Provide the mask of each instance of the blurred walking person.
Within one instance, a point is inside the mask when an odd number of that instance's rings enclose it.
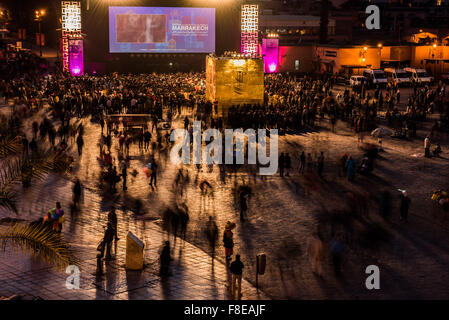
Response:
[[[234,261],[232,262],[230,266],[230,270],[232,274],[232,284],[231,289],[232,299],[241,300],[242,295],[241,292],[242,274],[244,266],[240,259],[240,255],[238,254],[237,254]],[[237,297],[236,294],[236,290],[237,292]]]
[[[291,158],[289,154],[290,153],[286,153],[284,161],[285,163],[284,167],[285,166],[286,175],[288,178],[289,174],[289,170],[291,167]]]
[[[77,139],[76,143],[77,141],[78,153],[80,157],[82,155],[82,151],[84,143],[84,142],[83,138],[81,134],[79,134],[77,138]]]
[[[77,179],[73,187],[73,203],[75,209],[78,205],[80,201],[81,195],[81,184],[79,179],[77,177]]]
[[[213,260],[215,256],[215,252],[216,242],[218,239],[218,228],[216,223],[213,219],[212,216],[209,216],[209,219],[207,223],[206,230],[206,236],[208,240],[211,250],[211,254]]]
[[[278,163],[279,165],[279,169],[280,177],[283,177],[284,175],[285,161],[285,157],[284,153],[280,153],[282,154],[279,157]]]
[[[425,157],[429,158],[430,156],[430,149],[431,143],[429,135],[427,135],[424,141]]]
[[[113,229],[114,233],[114,237],[116,242],[119,240],[118,235],[117,228],[118,230],[118,221],[115,209],[113,206],[108,214],[108,223],[110,223]]]
[[[299,172],[303,174],[305,170],[306,162],[306,157],[304,152],[303,150],[300,156],[300,161]]]
[[[160,253],[160,276],[165,277],[170,275],[169,269],[171,258],[170,247],[170,243],[169,241],[165,241],[165,243]]]
[[[318,167],[318,173],[319,177],[323,177],[322,176],[324,165],[324,154],[325,153],[321,152],[320,156],[319,156],[317,161]]]
[[[400,198],[400,220],[403,221],[407,222],[408,220],[408,214],[409,206],[411,201],[406,191],[404,189],[401,193]]]
[[[334,270],[336,276],[339,276],[341,273],[341,258],[344,248],[344,244],[340,239],[339,235],[335,235],[331,241],[330,245],[331,251]]]
[[[309,260],[311,264],[312,272],[318,276],[321,277],[323,276],[323,263],[324,257],[323,250],[323,243],[321,235],[319,232],[318,232],[313,235],[309,241],[308,250],[308,252]]]
[[[227,221],[223,235],[223,242],[225,250],[226,262],[228,264],[230,259],[231,259],[233,252],[234,243],[233,240],[233,233],[231,230],[235,227],[235,223],[231,223],[230,221]]]

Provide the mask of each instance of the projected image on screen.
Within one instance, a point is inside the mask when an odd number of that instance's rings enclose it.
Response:
[[[215,52],[215,9],[211,8],[185,8],[163,7],[109,7],[109,30],[110,52],[127,52],[131,53],[136,52],[166,52],[170,53],[179,52],[206,53]]]
[[[146,15],[126,14],[116,15],[117,19],[116,28],[117,42],[134,43],[159,43],[166,42],[166,15]]]

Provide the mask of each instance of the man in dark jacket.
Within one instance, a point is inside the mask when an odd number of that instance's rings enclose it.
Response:
[[[232,274],[232,288],[231,286],[232,299],[235,299],[240,300],[242,295],[241,293],[241,289],[242,273],[244,266],[240,259],[240,255],[238,254],[237,253],[235,260],[231,263],[230,268],[230,270]],[[237,281],[238,285],[237,298],[235,295],[236,287],[236,283]]]

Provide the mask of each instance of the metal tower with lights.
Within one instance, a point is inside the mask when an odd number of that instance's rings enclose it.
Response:
[[[84,71],[83,54],[83,38],[81,30],[81,1],[61,1],[62,15],[62,48],[63,70],[65,72],[69,72],[74,76],[82,75]]]
[[[241,7],[241,52],[244,54],[248,54],[252,56],[256,56],[259,52],[258,34],[259,22],[259,6],[256,4],[243,4]]]

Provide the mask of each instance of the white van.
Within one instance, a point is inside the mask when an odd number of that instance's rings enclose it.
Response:
[[[351,76],[350,78],[350,82],[349,82],[351,87],[358,86],[359,86],[363,83],[361,82],[366,80],[365,79],[363,76]]]
[[[409,76],[417,82],[422,83],[432,83],[434,80],[434,78],[428,74],[426,70],[424,69],[408,68],[404,68],[405,71],[409,73]]]
[[[385,68],[384,70],[388,81],[393,83],[396,82],[400,85],[402,84],[406,85],[410,83],[410,75],[405,70],[401,69]]]
[[[383,70],[377,69],[366,69],[363,71],[363,75],[366,79],[368,84],[377,85],[386,85],[388,81]]]

